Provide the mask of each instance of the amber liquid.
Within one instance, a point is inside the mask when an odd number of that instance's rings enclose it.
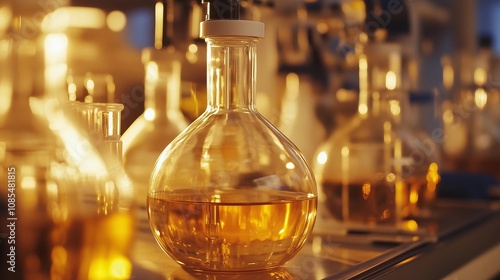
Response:
[[[335,219],[345,222],[360,224],[393,224],[397,222],[400,214],[397,213],[395,187],[396,186],[384,183],[351,183],[344,185],[340,183],[332,182],[323,182],[322,186],[326,199],[326,207]]]
[[[52,233],[52,243],[54,244],[51,254],[52,261],[51,274],[51,279],[130,279],[131,275],[132,265],[130,259],[133,235],[133,216],[129,213],[114,213],[112,214],[83,219],[76,219],[56,226]]]
[[[237,190],[203,194],[190,190],[181,190],[174,193],[158,193],[152,197],[148,197],[148,208],[150,222],[154,236],[164,251],[185,268],[197,270],[228,271],[245,271],[266,269],[282,265],[296,255],[305,242],[314,225],[318,197],[299,193],[252,189],[250,190]]]
[[[403,183],[404,187],[404,213],[411,216],[425,216],[429,215],[430,208],[432,204],[436,198],[437,187],[435,183],[431,181],[427,180],[425,176],[411,176],[413,177],[406,178]]]

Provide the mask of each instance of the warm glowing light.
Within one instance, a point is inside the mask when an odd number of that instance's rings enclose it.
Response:
[[[88,91],[92,93],[93,92],[95,87],[95,83],[93,79],[91,78],[90,78],[86,80],[85,85],[85,86]]]
[[[109,29],[116,32],[122,31],[125,27],[127,22],[125,14],[123,12],[115,10],[109,13],[106,19],[106,22]]]
[[[319,164],[325,164],[327,162],[328,158],[327,153],[323,151],[318,154],[317,159],[316,159]]]
[[[161,1],[157,1],[155,7],[155,29],[154,27],[155,33],[155,40],[154,44],[155,48],[159,49],[161,48],[163,44],[162,40],[163,36],[163,30],[161,27],[163,24],[164,16],[163,11],[164,11],[163,7],[163,3]]]
[[[110,275],[112,279],[129,279],[131,275],[132,267],[130,260],[124,257],[118,257],[113,260],[112,259],[110,270]]]
[[[295,73],[290,73],[286,75],[286,88],[287,98],[297,98],[299,94],[299,88],[300,84],[299,81],[299,76]]]
[[[149,121],[151,121],[155,119],[155,111],[153,109],[149,108],[144,111],[144,118]]]
[[[476,105],[479,109],[483,109],[485,106],[487,102],[487,97],[488,99],[487,93],[483,88],[479,88],[475,90],[474,95],[474,100]]]
[[[195,44],[190,44],[188,48],[188,51],[192,53],[196,53],[198,50],[198,46]]]
[[[8,60],[11,46],[11,42],[8,40],[0,40],[0,65],[8,65]],[[8,93],[13,91],[12,84],[10,79],[6,77],[4,73],[0,79],[0,92]],[[3,94],[2,98],[2,102],[0,102],[0,115],[8,111],[12,96],[11,94]],[[11,66],[7,66],[7,68],[9,67]]]
[[[389,182],[394,182],[396,178],[396,177],[394,173],[390,173],[386,175],[386,180]]]
[[[358,112],[362,115],[366,115],[368,111],[368,106],[365,104],[360,104],[358,107]]]
[[[386,75],[386,87],[388,90],[392,90],[396,89],[397,83],[397,77],[394,71],[388,71]]]
[[[418,202],[419,196],[417,190],[414,189],[410,191],[410,195],[409,200],[411,204],[416,204]]]
[[[362,191],[363,199],[366,200],[368,199],[371,191],[371,184],[367,183],[364,183],[362,187]]]
[[[157,63],[153,61],[151,61],[147,63],[146,68],[146,82],[148,83],[155,84],[157,80],[158,82],[159,76],[159,68]]]
[[[327,23],[323,22],[319,22],[316,26],[316,28],[318,32],[318,33],[322,34],[326,34],[328,32],[329,28]]]
[[[364,21],[366,17],[366,11],[365,4],[363,0],[351,0],[349,1],[340,1],[341,5],[341,8],[345,18],[350,21],[349,22],[350,24],[359,23],[365,22]],[[362,35],[366,35],[365,33],[361,33]]]
[[[44,40],[44,48],[45,52],[44,56],[45,62],[45,90],[48,92],[57,92],[66,90],[67,68],[67,57],[68,39],[66,35],[62,33],[54,33],[46,36]]]
[[[346,146],[345,146],[341,148],[341,154],[344,158],[345,157],[349,156],[349,148]]]
[[[454,115],[452,111],[453,110],[448,109],[443,112],[443,120],[446,124],[450,124],[453,123],[454,119]]]
[[[8,26],[9,26],[12,15],[12,12],[9,6],[1,6],[3,4],[0,4],[0,34],[5,30],[7,30]]]
[[[36,178],[32,176],[25,176],[24,178],[23,176],[21,183],[21,187],[24,189],[35,189],[36,187]]]
[[[76,101],[77,96],[76,95],[77,87],[75,83],[72,82],[68,84],[68,97],[70,101]]]
[[[192,63],[196,63],[198,60],[198,46],[195,44],[191,44],[188,46],[188,50],[185,55],[187,60]]]
[[[99,29],[104,27],[106,22],[106,15],[102,9],[86,7],[63,7],[57,9],[52,13],[43,18],[42,25],[42,31],[49,32],[63,31],[69,28],[76,28]]]
[[[412,219],[408,220],[404,222],[404,226],[407,230],[412,231],[417,231],[418,229],[418,223],[414,220],[410,220]]]
[[[395,116],[396,116],[400,115],[401,109],[399,102],[400,101],[394,100],[390,100],[392,101],[389,101],[390,108],[390,112]]]
[[[435,191],[437,183],[440,181],[440,176],[438,171],[438,167],[437,163],[434,163],[434,162],[430,164],[426,177],[427,182],[428,182],[427,186],[430,191]]]
[[[389,121],[385,121],[383,125],[384,131],[384,143],[387,144],[391,143],[392,140],[391,133],[392,126],[390,122]]]
[[[454,81],[454,71],[453,67],[451,63],[451,59],[449,57],[445,57],[442,59],[443,75],[443,84],[446,89],[451,89],[453,85]]]
[[[483,86],[486,82],[487,78],[487,74],[485,70],[486,69],[480,68],[476,68],[474,72],[474,80],[475,84],[479,86]]]
[[[50,34],[46,36],[44,43],[45,57],[45,63],[52,65],[60,63],[66,63],[66,58],[68,43],[68,39],[66,35],[62,33],[53,33],[55,34]]]
[[[288,162],[287,164],[286,162],[286,168],[290,170],[292,170],[296,167],[295,166],[292,162]]]
[[[358,112],[363,116],[365,116],[368,112],[368,65],[366,57],[362,56],[361,56],[359,60],[359,99]]]

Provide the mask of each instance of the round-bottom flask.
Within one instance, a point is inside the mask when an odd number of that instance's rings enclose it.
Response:
[[[186,269],[212,271],[247,271],[268,269],[282,265],[296,255],[305,243],[314,225],[317,199],[316,184],[312,171],[303,156],[293,144],[254,108],[256,45],[259,37],[263,37],[263,24],[255,22],[234,20],[209,20],[202,23],[202,32],[208,44],[207,73],[208,104],[205,112],[167,146],[159,158],[153,171],[147,200],[150,223],[154,236],[162,249]]]

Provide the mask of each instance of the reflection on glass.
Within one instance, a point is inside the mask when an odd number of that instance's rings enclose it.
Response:
[[[0,191],[1,199],[2,218],[12,217],[16,227],[16,279],[128,279],[131,273],[130,251],[133,231],[133,221],[131,213],[131,188],[123,174],[111,169],[97,147],[100,143],[90,138],[86,130],[80,127],[73,112],[64,103],[66,64],[65,36],[61,34],[42,34],[40,39],[44,48],[38,49],[34,42],[17,37],[0,42],[1,47],[8,46],[0,61],[1,67],[10,71],[0,72],[2,101],[8,102],[0,116],[0,141],[3,151],[0,163],[0,179],[4,182],[12,181],[11,188],[4,188]],[[63,42],[55,49],[60,50],[59,55],[52,49],[47,49],[56,42]],[[15,206],[5,204],[8,196],[15,199]],[[44,86],[37,86],[36,81],[44,81]],[[16,28],[22,27],[23,22],[19,21]]]
[[[158,159],[153,170],[147,203],[150,222],[153,234],[164,251],[186,269],[221,272],[263,270],[282,265],[296,255],[304,244],[314,224],[316,211],[316,185],[312,171],[302,155],[292,143],[263,117],[255,108],[255,62],[257,37],[263,37],[262,26],[259,22],[229,20],[208,20],[204,34],[208,45],[207,66],[208,105],[205,112],[167,146]],[[248,24],[245,29],[252,34],[240,34],[238,29],[227,29],[227,24]],[[227,32],[226,36],[217,36],[216,30]],[[214,28],[214,24],[226,24],[224,28]]]

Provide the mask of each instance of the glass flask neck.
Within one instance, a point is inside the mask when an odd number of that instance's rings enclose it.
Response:
[[[182,113],[180,109],[180,82],[181,64],[180,60],[176,58],[176,54],[169,50],[146,50],[144,56],[147,56],[145,63],[145,118],[150,121],[156,121],[160,122],[164,121],[177,119]]]
[[[404,99],[404,91],[401,86],[401,56],[400,51],[397,45],[384,43],[375,43],[367,46],[359,58],[359,85],[360,91],[358,109],[358,114],[364,118],[368,117],[391,116],[396,120],[400,120],[402,102]]]
[[[208,95],[207,106],[207,110],[255,110],[255,90],[256,68],[256,47],[258,39],[251,37],[210,37],[206,39],[208,48],[207,53],[207,89]]]
[[[32,64],[35,50],[34,45],[30,42],[18,42],[8,39],[0,39],[0,51],[2,54],[0,57],[0,64],[5,66],[0,71],[0,94],[2,101],[0,108],[0,115],[3,115],[10,111],[14,114],[20,111],[29,111],[29,100],[33,91],[34,73]]]

